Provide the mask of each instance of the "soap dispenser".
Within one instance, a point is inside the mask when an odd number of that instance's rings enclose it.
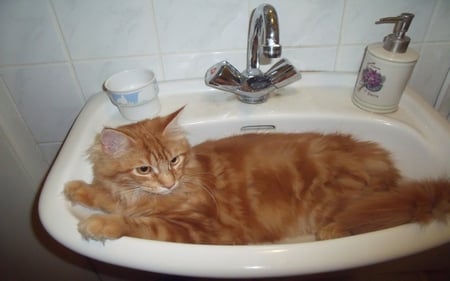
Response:
[[[375,24],[394,23],[393,33],[386,36],[382,43],[371,44],[366,47],[364,57],[360,67],[353,93],[352,98],[353,103],[359,107],[365,110],[377,113],[390,113],[396,111],[404,90],[419,57],[418,53],[409,47],[410,39],[406,34],[413,18],[415,14],[407,13],[403,13],[396,17],[390,17],[382,18]]]

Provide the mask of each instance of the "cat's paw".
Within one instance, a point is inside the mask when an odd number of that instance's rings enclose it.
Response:
[[[316,238],[319,240],[325,240],[338,238],[348,236],[352,235],[351,234],[351,233],[343,228],[340,224],[336,223],[330,223],[325,226],[319,229],[319,230],[316,234]]]
[[[90,188],[88,184],[83,181],[79,180],[73,180],[75,181],[70,181],[65,184],[64,193],[64,194],[68,200],[72,202],[74,204],[79,204],[89,206],[91,205],[90,190]]]
[[[114,215],[93,215],[85,220],[81,221],[78,225],[78,230],[86,240],[90,240],[88,239],[103,241],[109,239],[117,239],[125,235],[126,226],[124,222],[122,217]]]

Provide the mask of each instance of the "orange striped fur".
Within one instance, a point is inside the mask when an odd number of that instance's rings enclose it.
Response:
[[[98,137],[89,152],[93,168],[94,178],[91,184],[80,181],[71,181],[65,185],[65,195],[71,202],[104,211],[79,222],[79,230],[86,239],[105,240],[127,236],[168,241],[210,244],[244,244],[280,241],[308,234],[315,235],[317,239],[329,239],[372,231],[411,222],[426,223],[434,219],[445,221],[450,210],[450,180],[429,180],[418,182],[405,182],[393,163],[388,152],[375,143],[358,141],[348,135],[311,133],[295,134],[248,134],[213,140],[191,147],[175,121],[180,110],[169,115],[116,128],[105,128]]]

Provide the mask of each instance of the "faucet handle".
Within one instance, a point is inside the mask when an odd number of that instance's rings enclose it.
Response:
[[[242,77],[239,71],[232,65],[226,61],[221,61],[208,69],[205,75],[205,84],[213,87],[217,89],[219,85],[221,88],[226,87],[239,87],[242,82]]]
[[[264,75],[270,79],[272,85],[277,88],[281,88],[298,80],[301,79],[301,75],[295,67],[291,64],[289,60],[283,58],[273,65]]]

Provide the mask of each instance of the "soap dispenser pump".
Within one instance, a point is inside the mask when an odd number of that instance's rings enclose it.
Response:
[[[396,17],[390,17],[382,18],[375,24],[394,23],[393,33],[385,36],[383,43],[370,44],[366,48],[363,60],[361,64],[352,97],[353,103],[359,107],[366,110],[377,113],[390,113],[396,111],[404,90],[419,57],[418,53],[409,47],[410,39],[406,34],[409,28],[414,15],[410,13],[403,13]]]

